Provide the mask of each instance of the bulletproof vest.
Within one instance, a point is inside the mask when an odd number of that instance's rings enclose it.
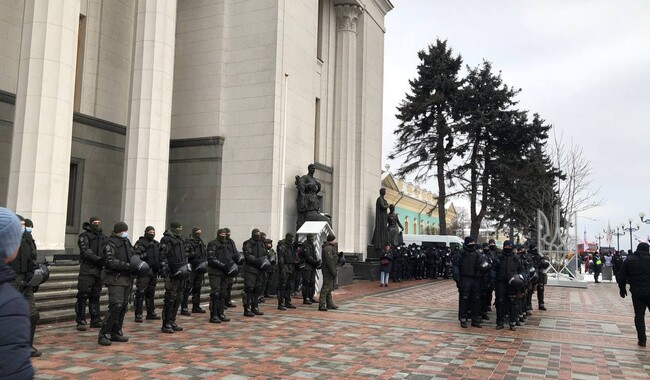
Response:
[[[35,245],[32,238],[26,232],[22,237],[21,243],[18,254],[14,260],[9,263],[9,266],[18,274],[24,274],[32,272],[35,268],[35,264],[32,259],[32,253],[35,249]]]
[[[286,264],[295,264],[295,256],[292,251],[292,245],[288,244],[284,241],[281,241],[278,246],[278,253],[279,255],[283,255],[285,265]]]
[[[201,261],[205,261],[207,257],[206,247],[202,240],[196,240],[192,238],[186,241],[186,243],[191,245],[195,253],[195,255],[193,259],[191,259],[195,262]]]
[[[128,263],[130,263],[131,256],[133,255],[133,251],[131,245],[126,243],[129,241],[115,236],[108,237],[108,244],[115,246],[115,257],[119,260]]]
[[[160,243],[154,240],[150,241],[145,238],[141,238],[139,242],[146,250],[147,255],[145,261],[149,264],[162,261],[160,254]]]
[[[459,271],[461,276],[475,276],[477,273],[478,255],[476,251],[470,252],[461,252],[461,259],[459,267]]]
[[[504,252],[499,258],[500,262],[499,271],[497,274],[497,280],[507,281],[514,275],[518,273],[518,263],[516,257],[513,255],[515,254],[507,255]]]
[[[81,234],[87,236],[89,248],[92,250],[95,255],[99,256],[103,256],[102,252],[104,243],[102,235],[89,231],[87,231]]]
[[[165,235],[161,242],[169,245],[170,249],[167,257],[170,267],[175,267],[181,264],[187,264],[184,241],[179,237],[172,235]]]

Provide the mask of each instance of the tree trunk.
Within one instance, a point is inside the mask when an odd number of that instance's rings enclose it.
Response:
[[[437,120],[436,119],[438,132],[437,137],[437,147],[436,158],[438,189],[438,197],[437,201],[440,230],[440,235],[447,235],[446,226],[446,211],[445,207],[446,199],[445,168],[445,161],[444,142],[446,134],[447,126],[441,111],[438,111]]]

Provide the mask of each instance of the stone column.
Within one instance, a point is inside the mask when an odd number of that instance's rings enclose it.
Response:
[[[129,235],[135,239],[143,234],[145,226],[150,225],[155,227],[159,239],[165,229],[165,221],[167,202],[172,97],[176,15],[177,0],[138,0],[134,51],[133,78],[131,94],[129,122],[127,128],[127,140],[122,209],[124,220],[129,226]]]
[[[356,74],[357,68],[356,23],[363,11],[360,6],[348,4],[335,5],[336,19],[335,82],[334,87],[334,144],[333,209],[334,225],[340,248],[345,251],[353,251],[356,244],[356,238],[359,227],[355,223],[355,212],[358,206],[355,181],[355,168],[359,153],[356,150],[357,125],[356,120]]]
[[[45,251],[48,255],[64,249],[71,147],[73,106],[80,0],[26,0],[25,4],[16,99],[7,203],[9,208],[34,221],[35,227],[34,235],[40,251]]]

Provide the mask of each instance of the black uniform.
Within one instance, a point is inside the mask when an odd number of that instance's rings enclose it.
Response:
[[[458,317],[462,327],[467,327],[467,320],[468,312],[471,313],[472,326],[481,327],[480,304],[480,287],[478,267],[479,261],[479,255],[475,248],[475,239],[466,236],[463,251],[455,254],[453,260],[453,270],[452,275],[457,284],[459,291],[459,306]]]
[[[242,299],[244,306],[244,316],[252,317],[256,315],[263,315],[264,313],[259,310],[258,303],[261,292],[262,280],[261,271],[263,268],[264,260],[268,261],[267,256],[267,251],[261,239],[261,234],[258,229],[254,229],[251,234],[251,238],[243,243],[243,249],[245,260],[245,265],[243,269],[244,285],[244,290],[242,294]]]
[[[104,282],[108,288],[109,310],[103,326],[100,331],[98,339],[98,343],[104,345],[110,345],[110,341],[125,342],[129,340],[122,333],[123,320],[128,308],[128,303],[133,283],[130,264],[131,258],[135,253],[129,240],[115,235],[106,240],[104,247],[104,251],[106,259],[104,271],[105,278]]]
[[[509,323],[512,330],[518,321],[517,292],[508,285],[512,278],[521,272],[519,260],[514,254],[511,242],[505,241],[502,253],[498,255],[493,264],[492,275],[495,282],[496,303],[497,313],[496,323],[498,329],[503,328],[505,314],[509,313]]]
[[[134,246],[135,253],[139,255],[142,260],[148,263],[150,269],[148,273],[138,276],[136,282],[136,291],[134,304],[135,314],[135,322],[142,322],[143,318],[143,301],[145,302],[147,314],[146,320],[157,320],[162,319],[155,312],[154,299],[158,276],[162,265],[162,260],[160,252],[160,243],[154,239],[154,234],[147,234],[145,230],[145,236],[140,237]]]
[[[229,276],[228,279],[228,286],[225,295],[224,294],[225,300],[225,306],[229,308],[233,308],[237,306],[232,302],[231,292],[232,294],[232,288],[237,278],[236,276]],[[230,246],[230,250],[233,254],[233,260],[237,263],[237,256],[242,255],[238,251],[236,244],[230,237],[231,233],[229,228],[223,228],[226,232],[226,238],[227,242]]]
[[[90,327],[102,327],[102,322],[100,312],[100,305],[99,301],[102,287],[101,273],[104,263],[103,247],[108,237],[102,233],[102,228],[89,224],[84,227],[85,231],[80,234],[78,240],[78,246],[80,250],[80,265],[77,288],[78,288],[77,299],[75,306],[77,330],[82,331],[86,331],[86,305],[88,304],[91,320]]]
[[[629,283],[632,296],[633,307],[635,315],[634,320],[637,333],[639,346],[645,347],[647,339],[645,325],[645,310],[650,307],[650,246],[646,243],[639,243],[634,254],[627,257],[621,266],[617,280],[620,290],[620,294],[623,298],[627,295],[626,286]]]
[[[176,318],[189,273],[186,249],[184,240],[180,237],[180,232],[177,227],[172,226],[172,231],[165,231],[160,243],[161,251],[163,262],[162,275],[165,279],[165,291],[161,332],[172,333],[175,331],[181,331],[184,329],[176,324]]]
[[[320,264],[316,253],[316,249],[312,237],[308,235],[307,240],[303,242],[301,253],[302,259],[304,259],[305,265],[302,271],[302,288],[303,304],[311,304],[316,302],[314,298],[316,289],[315,278],[317,268]]]
[[[225,316],[225,303],[228,286],[228,276],[234,265],[233,258],[232,247],[227,240],[225,230],[219,229],[217,239],[208,243],[207,249],[208,273],[211,288],[210,299],[210,322],[214,323],[227,322],[231,320]]]
[[[200,306],[201,288],[204,281],[205,268],[207,257],[207,253],[206,246],[199,233],[197,233],[195,227],[191,237],[185,240],[186,248],[188,256],[188,261],[190,262],[192,269],[185,287],[181,304],[181,315],[191,315],[188,307],[188,303],[190,292],[192,295],[192,313],[206,313]]]
[[[293,234],[287,233],[284,240],[279,241],[277,246],[278,266],[278,288],[277,293],[279,310],[286,310],[286,308],[296,308],[291,302],[291,297],[293,290],[295,265],[297,260],[293,248]]]

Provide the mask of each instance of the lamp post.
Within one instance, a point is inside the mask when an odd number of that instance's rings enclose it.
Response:
[[[637,225],[636,227],[632,227],[632,218],[630,218],[628,219],[629,227],[625,227],[625,224],[622,224],[621,226],[623,230],[629,232],[630,234],[630,250],[633,250],[633,242],[632,233],[639,230],[640,228],[638,224]]]
[[[616,227],[616,232],[611,232],[611,234],[617,237],[617,251],[620,251],[620,236],[621,236],[625,235],[625,231],[621,232],[618,231],[620,231],[620,227]]]
[[[602,239],[605,237],[599,234],[595,236],[595,240],[596,239],[598,240],[598,244],[597,251],[599,251],[601,247],[601,239]]]
[[[639,215],[641,222],[645,223],[646,224],[650,224],[650,219],[645,219],[645,214],[644,212],[640,212]]]

